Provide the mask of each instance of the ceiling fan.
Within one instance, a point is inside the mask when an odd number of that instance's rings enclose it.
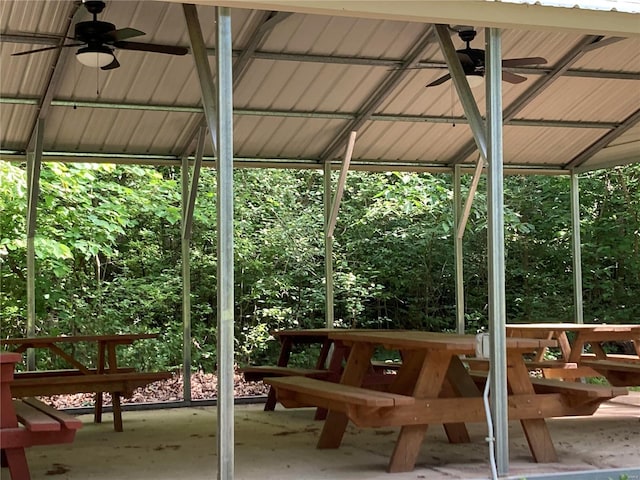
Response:
[[[460,39],[466,43],[466,48],[455,51],[462,65],[465,74],[470,83],[480,84],[485,72],[485,51],[479,49],[471,48],[470,43],[476,37],[476,31],[471,27],[462,27],[458,32]],[[523,58],[502,59],[502,67],[513,67],[543,64],[547,63],[547,59],[540,57],[527,57]],[[528,78],[506,71],[502,71],[502,80],[510,83],[517,84],[525,81]],[[450,74],[446,74],[425,86],[430,87],[440,85],[452,78]]]
[[[75,25],[73,40],[77,43],[43,48],[12,54],[16,56],[26,55],[51,50],[73,47],[80,47],[76,53],[76,57],[82,64],[95,68],[99,67],[103,70],[111,70],[121,66],[114,54],[114,49],[132,50],[177,55],[184,55],[188,53],[188,49],[183,47],[127,41],[128,39],[144,35],[146,33],[132,28],[116,29],[114,24],[98,20],[97,15],[101,13],[105,7],[105,2],[94,0],[84,0],[83,4],[89,13],[93,14],[93,20],[80,22]]]

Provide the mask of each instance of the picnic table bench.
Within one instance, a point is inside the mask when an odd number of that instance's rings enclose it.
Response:
[[[279,340],[281,346],[277,365],[273,366],[269,365],[249,366],[240,369],[246,381],[264,381],[269,378],[299,376],[336,382],[340,381],[343,365],[349,353],[349,349],[341,342],[336,342],[330,337],[330,333],[337,331],[345,332],[352,331],[381,331],[379,330],[357,329],[351,330],[323,328],[315,329],[290,329],[271,332],[273,336]],[[316,344],[321,346],[314,368],[305,368],[288,366],[293,348],[298,345],[311,345]],[[383,385],[391,381],[385,373],[389,371],[397,371],[400,365],[396,363],[378,362],[372,361],[370,374],[365,381],[368,385]],[[275,389],[270,388],[264,410],[273,411],[277,402]],[[316,419],[323,419],[327,412],[320,407],[316,414]]]
[[[616,386],[640,386],[640,363],[634,363],[627,361],[594,359],[592,360],[580,360],[580,366],[595,370],[607,379],[610,384]]]
[[[11,386],[15,364],[21,360],[21,355],[14,353],[0,353],[0,366],[1,370],[0,385],[0,440],[2,460],[2,467],[8,467],[12,480],[29,480],[30,474],[24,449],[31,446],[52,444],[71,443],[74,439],[76,432],[83,425],[80,421],[72,416],[57,410],[33,398],[25,398],[21,400],[13,400]]]
[[[486,421],[486,416],[479,384],[485,382],[486,372],[474,375],[467,370],[459,356],[475,354],[475,337],[468,335],[440,334],[425,332],[335,332],[329,336],[351,346],[347,363],[339,383],[304,377],[272,378],[264,380],[277,390],[277,397],[285,407],[320,406],[330,409],[317,445],[321,448],[339,448],[349,420],[359,427],[402,427],[387,467],[389,472],[409,471],[413,469],[429,424],[442,424],[451,443],[469,442],[465,423]],[[554,343],[547,340],[507,338],[508,415],[510,419],[519,420],[525,433],[534,460],[538,462],[552,462],[558,459],[545,419],[549,417],[592,414],[600,403],[610,398],[627,393],[627,389],[608,386],[595,386],[544,379],[539,381],[530,377],[522,355]],[[374,391],[363,385],[376,346],[401,350],[403,361],[387,391]]]
[[[640,385],[640,326],[631,324],[583,324],[561,323],[539,323],[535,324],[507,324],[507,336],[514,336],[553,339],[557,340],[560,347],[561,359],[550,361],[544,359],[545,347],[538,350],[533,361],[528,363],[533,367],[541,370],[546,378],[562,378],[570,380],[593,377],[605,377],[613,386],[635,386]],[[637,354],[610,354],[605,349],[606,342],[630,342]],[[584,349],[588,344],[593,353],[584,353]],[[569,331],[573,334],[573,339],[568,335]]]
[[[102,422],[103,404],[103,392],[109,392],[112,398],[114,431],[123,432],[121,398],[130,396],[136,388],[145,386],[156,381],[169,379],[173,375],[169,372],[142,372],[130,367],[120,367],[117,363],[116,346],[128,345],[138,340],[156,338],[158,334],[116,334],[112,335],[96,335],[2,339],[1,344],[13,346],[16,352],[21,353],[30,348],[47,349],[55,355],[62,358],[74,368],[70,369],[20,372],[15,374],[12,385],[12,392],[14,397],[46,396],[60,394],[95,393],[94,414],[94,422],[98,423]],[[95,342],[98,348],[96,366],[92,368],[85,365],[72,355],[61,348],[61,344],[74,344],[81,342]]]
[[[628,395],[628,389],[623,387],[563,381],[559,379],[552,379],[531,377],[530,381],[536,394],[555,394],[560,395],[561,404],[556,404],[554,408],[548,410],[544,415],[550,417],[571,416],[581,416],[592,415],[602,403],[618,396]],[[474,380],[480,389],[484,388],[488,373],[484,371],[469,371],[470,375]],[[512,413],[510,409],[509,414],[511,419]]]

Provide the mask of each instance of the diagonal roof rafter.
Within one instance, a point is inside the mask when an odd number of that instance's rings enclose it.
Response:
[[[267,11],[262,13],[259,25],[254,31],[245,48],[240,54],[234,63],[233,68],[233,88],[235,89],[246,73],[256,50],[264,40],[270,31],[271,31],[281,22],[285,20],[292,14],[288,12],[271,12]],[[194,147],[194,143],[200,129],[205,123],[204,115],[202,115],[189,135],[188,135],[180,156],[185,156],[190,154]]]
[[[635,126],[640,123],[640,109],[638,109],[628,117],[623,122],[589,146],[566,164],[564,166],[565,169],[572,169],[581,167],[591,158],[609,145],[615,140]]]
[[[358,131],[361,126],[366,122],[380,105],[399,84],[416,64],[429,46],[433,45],[433,37],[434,27],[430,24],[423,32],[421,37],[414,47],[404,60],[401,66],[398,70],[392,71],[380,85],[368,96],[369,100],[365,104],[358,113],[356,118],[343,127],[342,131],[338,135],[323,151],[320,157],[322,163],[332,159],[345,146],[352,131]]]
[[[521,95],[507,107],[503,110],[503,122],[507,122],[511,120],[545,90],[548,86],[565,72],[587,52],[593,50],[593,46],[605,37],[597,35],[589,35],[584,37],[561,58],[549,74],[539,79]],[[450,161],[453,165],[461,163],[476,150],[475,142],[471,140],[455,153]]]
[[[61,79],[65,64],[69,56],[69,50],[60,48],[56,53],[50,68],[50,72],[43,92],[38,105],[36,118],[34,120],[26,145],[26,150],[30,150],[34,147],[40,120],[44,120],[48,114],[54,94]],[[70,32],[75,22],[77,16],[82,15],[80,7],[80,4],[74,4],[64,27],[64,36],[58,40],[58,46],[62,46]]]

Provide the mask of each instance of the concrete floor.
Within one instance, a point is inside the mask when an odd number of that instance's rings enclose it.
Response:
[[[391,475],[384,471],[396,437],[397,429],[390,428],[361,430],[350,425],[342,446],[336,450],[316,450],[315,445],[322,423],[313,421],[313,411],[309,409],[284,410],[279,406],[275,412],[264,413],[261,405],[237,406],[235,420],[235,478],[245,480],[296,480],[303,479],[332,480],[478,479],[490,477],[485,428],[482,424],[471,425],[472,444],[448,445],[441,427],[431,427],[415,470],[409,473]],[[90,415],[81,416],[84,423],[73,444],[29,448],[28,455],[33,480],[55,479],[64,480],[209,480],[217,478],[216,447],[216,409],[211,407],[124,412],[124,433],[113,433],[110,414],[101,425],[92,424]],[[640,392],[635,392],[633,396],[603,405],[593,417],[552,419],[548,423],[561,461],[553,464],[533,464],[518,422],[510,425],[510,476],[529,479],[538,474],[620,468],[624,467],[629,479],[640,479]],[[9,479],[8,469],[2,469],[1,480]],[[617,473],[603,478],[621,478]],[[578,473],[566,478],[582,478]]]

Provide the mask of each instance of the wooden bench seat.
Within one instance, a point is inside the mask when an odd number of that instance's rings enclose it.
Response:
[[[28,376],[20,377],[16,376],[11,386],[12,392],[15,397],[38,396],[43,396],[59,394],[88,393],[105,391],[118,393],[125,396],[131,395],[136,388],[161,380],[169,379],[173,375],[169,372],[129,372],[125,373],[111,373],[83,375],[39,376]]]
[[[525,364],[530,371],[535,370],[540,370],[545,378],[564,379],[571,379],[595,377],[601,376],[598,372],[586,366],[581,366],[574,362],[566,362],[562,360],[548,360],[542,361],[526,360]],[[489,359],[465,358],[464,361],[472,371],[489,371]]]
[[[315,406],[347,413],[350,406],[372,408],[396,407],[402,405],[412,405],[415,401],[414,397],[346,385],[328,381],[304,377],[290,377],[286,378],[266,378],[264,382],[273,386],[277,391],[278,400],[287,408],[307,406]]]
[[[42,378],[55,377],[72,376],[83,375],[84,373],[77,369],[59,369],[55,370],[41,370],[17,372],[14,373],[14,379],[31,378]],[[115,373],[130,373],[135,372],[135,368],[129,367],[119,367]],[[97,374],[97,369],[93,368],[88,370],[93,374]]]
[[[629,393],[627,389],[623,387],[604,385],[597,385],[585,383],[532,377],[531,382],[535,390],[536,394],[558,394],[562,395],[564,401],[561,415],[548,415],[551,416],[561,416],[592,415],[597,409],[601,403],[621,395],[626,395]],[[487,372],[470,371],[470,374],[479,387],[483,388],[487,378]]]
[[[606,360],[610,360],[618,362],[629,363],[640,363],[640,358],[638,355],[628,354],[616,354],[608,353]],[[591,353],[583,353],[581,356],[581,361],[593,360],[597,360],[596,354]]]
[[[272,385],[277,391],[278,400],[287,408],[315,406],[344,413],[357,427],[388,427],[418,424],[451,424],[484,421],[484,409],[481,397],[445,397],[424,399],[302,377],[268,378],[264,381]],[[517,420],[593,414],[601,403],[614,397],[629,393],[625,388],[543,379],[532,379],[536,394],[509,396],[509,419]],[[481,388],[486,380],[486,372],[469,372]]]
[[[618,387],[631,386],[640,386],[640,363],[632,363],[627,361],[605,360],[585,360],[580,362],[580,365],[594,370],[605,376],[610,384]]]
[[[76,432],[82,425],[81,421],[68,414],[59,411],[33,398],[27,398],[20,400],[13,400],[10,406],[12,406],[19,424],[11,427],[1,427],[0,432],[0,445],[2,445],[2,455],[9,468],[12,480],[28,480],[30,475],[24,449],[31,446],[53,444],[70,443],[74,440]]]
[[[100,423],[102,418],[102,392],[110,392],[112,397],[114,426],[115,431],[119,432],[123,431],[120,398],[131,396],[135,389],[147,385],[156,381],[169,379],[173,375],[169,372],[136,372],[126,371],[122,372],[119,368],[119,373],[87,374],[78,374],[63,371],[62,375],[48,375],[44,372],[40,375],[23,374],[16,375],[11,384],[12,395],[17,398],[37,396],[46,396],[60,394],[89,393],[96,393],[96,401],[94,409],[94,418],[96,423]]]
[[[330,375],[329,370],[277,366],[250,366],[239,369],[243,374],[246,381],[261,381],[265,378],[272,377],[295,376],[300,376],[316,378],[324,378]]]

